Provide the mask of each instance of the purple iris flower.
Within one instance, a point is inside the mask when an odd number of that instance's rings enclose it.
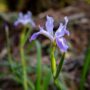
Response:
[[[59,27],[55,33],[53,32],[54,24],[54,19],[52,17],[48,16],[47,16],[47,20],[45,26],[46,26],[46,30],[44,30],[44,28],[40,26],[39,27],[40,31],[35,33],[31,36],[30,41],[34,40],[41,34],[45,35],[47,37],[52,41],[50,42],[55,42],[61,51],[62,52],[66,52],[68,48],[67,42],[66,41],[64,37],[65,34],[69,35],[69,31],[67,29],[68,18],[66,17],[64,17],[65,23],[66,24],[60,23]]]
[[[21,11],[19,14],[19,15],[18,19],[15,21],[14,25],[16,26],[21,23],[21,24],[25,25],[29,23],[30,23],[32,27],[35,27],[35,24],[33,20],[32,19],[32,13],[28,11],[27,14],[24,15]]]

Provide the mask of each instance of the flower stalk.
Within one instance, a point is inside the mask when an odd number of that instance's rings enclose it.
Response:
[[[27,75],[26,64],[24,54],[24,47],[23,43],[24,37],[24,33],[22,32],[20,39],[20,50],[21,60],[23,72],[23,82],[24,90],[28,90],[27,79]]]
[[[59,90],[61,90],[61,88],[60,84],[58,80],[59,75],[63,65],[65,54],[64,52],[63,54],[60,61],[59,65],[56,67],[56,62],[54,54],[56,48],[56,44],[54,42],[51,46],[51,54],[50,52],[51,56],[51,68],[54,80],[54,83]]]
[[[55,86],[60,90],[61,90],[61,88],[57,78],[55,78],[57,73],[56,61],[55,58],[54,53],[56,48],[56,44],[54,42],[51,46],[51,54],[50,52],[51,56],[51,69],[53,76]]]
[[[56,74],[56,61],[54,55],[55,50],[56,46],[54,42],[51,46],[51,58],[50,56],[51,60],[51,68],[53,76],[54,78]]]

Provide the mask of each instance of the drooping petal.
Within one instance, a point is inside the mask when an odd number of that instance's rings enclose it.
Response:
[[[36,33],[33,34],[30,39],[30,43],[33,39],[34,40],[41,34],[43,34],[41,33],[45,31],[44,30],[43,28],[39,26],[40,31]]]
[[[30,43],[33,39],[34,41],[40,34],[40,32],[36,32],[38,33],[34,33],[29,40],[30,40]]]
[[[54,40],[54,38],[50,33],[46,31],[41,27],[39,25],[39,28],[41,32],[41,34],[42,34],[47,37],[52,41]]]
[[[21,21],[22,18],[23,20],[23,13],[21,11],[18,16],[18,19],[14,22],[14,26],[17,26]]]
[[[30,17],[28,21],[30,23],[32,27],[35,27],[36,26],[34,22]]]
[[[65,28],[65,32],[69,37],[70,33],[67,29],[66,30]]]
[[[19,24],[18,21],[15,21],[14,24],[14,26],[17,26]]]
[[[68,46],[66,41],[63,37],[61,38],[56,38],[56,43],[59,48],[61,52],[66,52],[68,48]]]
[[[52,17],[48,16],[47,15],[47,20],[45,26],[46,26],[46,30],[52,35],[53,35],[53,30],[54,24],[53,26],[54,20]]]
[[[34,40],[41,34],[47,37],[48,37],[52,42],[54,38],[53,38],[51,34],[46,31],[41,27],[39,26],[40,31],[36,33],[34,33],[31,37],[30,41]]]
[[[22,12],[20,12],[18,16],[18,18],[14,23],[15,27],[16,26],[21,23],[22,24],[26,23],[24,22],[25,20],[24,21],[24,16]]]
[[[14,26],[16,26],[21,23],[22,24],[26,23],[25,22],[24,23],[22,19],[18,19],[18,20],[14,22]]]

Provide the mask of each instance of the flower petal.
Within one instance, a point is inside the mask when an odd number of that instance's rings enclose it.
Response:
[[[19,13],[19,18],[17,19],[23,19],[24,16],[22,12]]]
[[[34,22],[30,17],[28,22],[31,24],[32,27],[35,27],[36,26]]]
[[[68,21],[68,17],[66,16],[64,17],[65,23],[64,27],[65,33],[69,36],[70,35],[69,31],[66,29]]]
[[[66,26],[68,22],[68,17],[66,16],[64,17],[65,23]]]
[[[25,23],[22,19],[18,19],[18,20],[14,22],[14,26],[16,26],[21,23],[21,24],[25,24]]]
[[[54,21],[52,17],[47,16],[47,20],[45,26],[46,26],[46,30],[52,35],[53,35],[53,30],[54,24],[53,26]]]
[[[24,25],[28,24],[29,22],[33,28],[34,26],[35,28],[35,24],[33,20],[32,19],[32,13],[31,12],[27,12],[27,14],[23,15],[24,14],[20,12],[19,15],[18,19],[15,21],[14,25],[16,26],[20,23]]]
[[[39,34],[40,36],[40,32],[36,32],[38,33],[35,33],[31,36],[30,41],[31,43],[31,41],[36,39],[38,36]]]
[[[14,26],[17,26],[19,24],[18,20],[14,22]]]
[[[35,40],[38,36],[39,35],[41,34],[47,37],[52,41],[53,41],[53,39],[52,35],[43,29],[44,28],[39,26],[40,31],[36,33],[35,33],[31,36],[30,41]]]
[[[32,13],[30,12],[26,12],[28,13],[24,15],[24,21],[25,23],[24,24],[30,23],[32,27],[35,27],[35,24],[32,18]]]
[[[54,40],[53,36],[48,32],[43,29],[43,27],[39,26],[39,27],[41,34],[42,34],[47,37],[52,41]]]
[[[29,17],[32,17],[32,14],[29,10],[27,13]]]
[[[22,12],[20,12],[18,16],[18,18],[14,23],[15,27],[16,26],[20,23],[24,24],[25,22],[23,21],[26,21],[22,19],[24,19],[24,16]]]
[[[64,36],[65,33],[63,24],[61,22],[58,29],[55,33],[56,38],[57,37],[61,37]]]
[[[59,48],[60,48],[61,52],[66,52],[68,48],[68,46],[66,40],[63,38],[56,38],[56,43]]]
[[[32,14],[29,10],[24,16],[24,18],[25,20],[32,19]]]
[[[33,39],[34,40],[41,34],[43,34],[41,33],[45,31],[44,30],[43,28],[39,26],[40,31],[36,33],[33,34],[30,39],[30,43]]]
[[[67,29],[66,30],[65,28],[65,32],[69,37],[70,33]]]
[[[59,27],[55,34],[56,37],[61,37],[65,35],[65,34],[69,35],[69,31],[66,29],[68,21],[68,18],[66,17],[64,18],[65,22],[65,24],[64,26],[61,22]]]

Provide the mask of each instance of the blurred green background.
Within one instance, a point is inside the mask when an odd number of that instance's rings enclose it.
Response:
[[[27,11],[31,11],[33,16],[33,20],[34,20],[36,24],[35,28],[30,29],[30,27],[27,28],[26,34],[28,30],[31,30],[29,35],[26,40],[27,40],[23,48],[24,50],[24,55],[26,66],[27,78],[28,90],[59,90],[54,86],[50,67],[50,41],[46,38],[42,36],[38,37],[38,41],[30,43],[29,38],[32,34],[38,30],[38,25],[44,25],[46,18],[47,15],[53,16],[55,20],[55,30],[58,28],[60,20],[61,22],[65,16],[68,16],[69,20],[68,29],[70,32],[70,37],[66,37],[69,43],[69,49],[66,54],[65,61],[59,79],[62,90],[79,90],[77,89],[84,90],[90,90],[90,0],[0,0],[0,90],[24,90],[23,87],[23,72],[21,63],[20,50],[20,42],[21,34],[24,30],[23,31],[24,26],[23,25],[19,25],[15,28],[13,24],[18,17],[18,13],[20,12],[27,13]],[[55,53],[55,57],[57,60],[57,64],[59,63],[61,55],[60,51],[57,49]],[[5,29],[5,24],[7,24],[8,28],[8,34]],[[12,67],[14,69],[14,73],[12,69]]]

